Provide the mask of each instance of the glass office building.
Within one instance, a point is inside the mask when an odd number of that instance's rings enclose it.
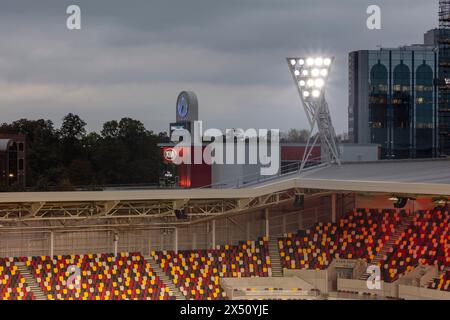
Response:
[[[450,155],[450,0],[439,0],[439,27],[437,35],[439,52],[439,76],[438,80],[439,92],[439,127],[440,149],[441,155]]]
[[[438,77],[438,55],[435,46],[418,45],[390,49],[356,51],[349,54],[349,136],[352,143],[372,143],[379,144],[381,148],[381,159],[426,158],[435,157],[439,155],[438,122],[438,112],[437,103],[438,93],[435,81]]]

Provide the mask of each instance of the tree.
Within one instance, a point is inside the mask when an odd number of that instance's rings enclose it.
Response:
[[[290,129],[287,133],[283,133],[281,137],[281,141],[283,142],[292,143],[306,143],[308,139],[309,133],[309,131],[305,129],[300,130],[296,129]]]
[[[0,131],[6,133],[19,133],[25,135],[27,143],[27,159],[26,163],[27,175],[27,185],[32,186],[36,185],[41,180],[45,177],[48,181],[49,171],[59,166],[61,159],[61,154],[59,151],[59,138],[51,120],[42,120],[44,119],[34,120],[21,119],[9,124],[4,124],[0,127]]]
[[[119,134],[119,125],[117,121],[116,120],[113,120],[111,121],[106,122],[103,124],[103,128],[101,132],[101,136],[105,138],[117,138]]]
[[[82,120],[79,116],[70,113],[64,117],[61,127],[59,131],[62,160],[65,166],[69,166],[72,161],[76,159],[86,159],[85,149],[83,148],[82,141],[86,135],[86,122]]]
[[[59,132],[63,140],[67,140],[71,141],[80,140],[86,135],[86,128],[85,130],[86,123],[77,115],[70,113],[63,118],[63,122]]]
[[[0,124],[0,132],[9,133],[21,133],[27,136],[27,186],[33,191],[71,190],[80,185],[148,183],[149,184],[158,183],[162,160],[157,144],[162,138],[166,138],[167,134],[156,134],[146,129],[143,123],[138,120],[128,118],[124,118],[119,121],[113,120],[104,123],[100,134],[93,132],[86,134],[86,123],[78,116],[70,113],[63,118],[62,124],[59,130],[55,129],[53,123],[49,120],[33,120],[21,119],[10,124]],[[11,189],[12,187],[5,186],[2,190]]]

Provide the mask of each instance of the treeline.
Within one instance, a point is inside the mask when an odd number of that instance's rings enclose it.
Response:
[[[27,140],[27,189],[35,191],[62,190],[74,190],[76,185],[94,188],[100,185],[135,184],[158,184],[162,163],[158,143],[167,140],[166,133],[157,134],[146,129],[142,122],[129,118],[124,118],[119,121],[109,121],[104,123],[102,129],[99,133],[95,132],[87,133],[86,124],[79,116],[70,113],[64,117],[60,128],[56,128],[51,120],[35,120],[20,119],[9,124],[5,123],[0,126],[0,133],[20,133],[25,135]],[[20,189],[20,186],[11,186],[7,189]]]
[[[280,142],[283,143],[306,143],[308,139],[310,133],[309,130],[303,129],[300,130],[296,129],[291,129],[287,132],[281,132],[280,135]],[[348,137],[348,133],[337,134],[337,141],[341,143],[347,143],[349,142]],[[314,134],[313,139],[315,136]]]

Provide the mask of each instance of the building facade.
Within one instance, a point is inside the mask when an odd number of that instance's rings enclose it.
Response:
[[[439,76],[438,80],[439,92],[439,137],[441,154],[446,155],[450,155],[450,0],[439,0],[439,26],[438,35],[434,38],[438,38],[439,58]]]
[[[381,145],[381,159],[427,158],[439,156],[438,87],[435,80],[439,78],[438,53],[434,45],[415,45],[390,49],[352,51],[349,56],[349,138],[352,143]],[[428,33],[429,42],[435,41]]]
[[[26,179],[26,141],[25,136],[18,134],[8,134],[0,133],[0,186],[14,186],[25,187]]]

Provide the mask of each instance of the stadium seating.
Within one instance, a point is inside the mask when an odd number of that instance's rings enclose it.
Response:
[[[176,253],[172,251],[152,252],[153,257],[181,291],[187,299],[214,300],[226,299],[226,295],[220,286],[219,281],[220,277],[266,277],[271,275],[271,265],[269,256],[267,239],[261,239],[255,242],[253,241],[242,242],[235,246],[230,245],[220,246],[216,249],[206,250],[182,251]]]
[[[42,290],[49,299],[66,300],[167,300],[172,298],[168,289],[153,272],[150,266],[139,253],[121,253],[116,257],[112,254],[94,254],[59,256],[52,258],[47,256],[26,258],[25,262],[36,279]]]
[[[25,280],[18,270],[16,265],[14,263],[14,259],[10,258],[0,258],[0,300],[34,300],[35,298],[29,287],[26,284]]]
[[[381,210],[359,209],[349,213],[345,218],[340,219],[338,223],[317,223],[314,228],[304,231],[300,231],[295,235],[290,234],[280,239],[279,240],[279,245],[281,261],[283,267],[289,269],[303,269],[322,270],[327,268],[331,264],[332,260],[337,258],[346,259],[364,259],[369,262],[373,260],[377,254],[389,239],[405,212],[396,210]]]
[[[429,287],[431,289],[435,289],[450,292],[450,271],[446,271],[439,277],[441,278],[436,279],[431,283]]]
[[[418,264],[431,265],[437,265],[441,271],[450,266],[450,225],[449,227],[450,217],[448,211],[437,207],[435,210],[427,211],[420,211],[415,213],[413,221],[411,225],[396,242],[384,263],[383,262],[382,274],[385,281],[390,282],[397,280],[399,276],[414,269]]]

